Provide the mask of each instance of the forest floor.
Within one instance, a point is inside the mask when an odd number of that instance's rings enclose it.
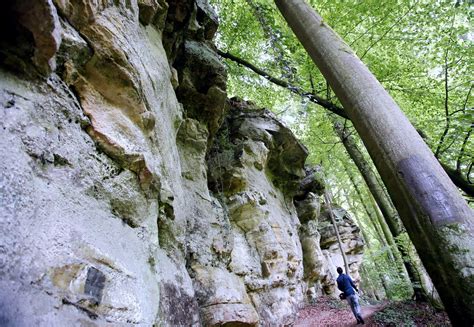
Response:
[[[365,326],[451,326],[445,312],[438,312],[427,304],[419,304],[413,301],[383,302],[372,304],[368,304],[361,301],[362,315],[365,322]],[[339,326],[343,327],[356,326],[356,321],[347,302],[327,297],[322,297],[312,304],[299,311],[294,327],[331,326]]]

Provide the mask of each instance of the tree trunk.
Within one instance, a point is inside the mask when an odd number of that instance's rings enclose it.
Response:
[[[325,190],[324,197],[326,203],[328,207],[329,214],[335,231],[339,247],[343,260],[345,268],[345,272],[348,276],[349,274],[349,267],[345,253],[342,246],[342,240],[341,242],[339,231],[334,216],[332,209],[331,201],[327,190]]]
[[[374,298],[378,301],[380,301],[380,297],[378,296],[376,287],[373,284],[371,280],[367,270],[363,264],[361,266],[362,271],[364,275],[370,290],[371,290],[373,298]]]
[[[360,189],[355,180],[354,177],[347,167],[344,167],[347,174],[349,178],[364,209],[368,217],[370,222],[379,238],[382,245],[383,246],[388,248],[389,259],[394,262],[396,260],[392,251],[390,247],[395,245],[395,243],[391,234],[387,235],[381,226],[378,222],[380,223],[377,218],[374,218],[374,213],[370,211],[368,207],[365,199],[364,199]]]
[[[304,0],[274,0],[288,23],[326,79],[343,105],[347,113],[365,144],[401,216],[411,238],[440,295],[453,324],[470,326],[474,324],[474,251],[474,220],[473,213],[430,150],[391,97],[366,67],[340,38]]]
[[[385,237],[387,241],[394,249],[398,249],[393,235],[388,224],[387,223],[385,218],[381,212],[371,192],[371,196],[368,199],[374,211],[375,216],[381,227],[383,234]]]
[[[384,289],[385,296],[390,299],[391,298],[391,294],[386,284],[384,277],[380,271],[376,271],[380,279],[382,286]],[[371,286],[372,289],[374,294],[377,300],[380,300],[379,296],[378,296],[376,288],[375,288],[370,280],[368,272],[364,265],[365,264],[361,264],[362,270]],[[371,246],[370,239],[366,232],[362,227],[361,231],[365,241],[367,249],[371,250]]]
[[[374,220],[373,215],[369,215],[369,219],[370,219],[374,229],[380,234],[379,228],[382,230],[383,235],[379,235],[382,239],[381,244],[388,248],[388,255],[391,262],[395,264],[398,271],[399,277],[411,285],[417,301],[425,301],[426,290],[414,288],[417,285],[422,285],[415,276],[410,276],[406,268],[407,264],[405,261],[411,258],[406,257],[404,261],[399,249],[400,246],[396,242],[386,222],[372,196],[369,197],[376,218]],[[350,172],[346,167],[346,171],[360,199],[364,204],[365,211],[368,211],[365,201],[358,186]],[[413,264],[407,263],[410,267]]]

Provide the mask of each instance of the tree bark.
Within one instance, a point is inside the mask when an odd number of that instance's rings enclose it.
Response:
[[[384,289],[385,296],[390,299],[391,297],[391,293],[386,283],[385,278],[379,270],[377,273],[381,282],[382,286]],[[372,248],[369,235],[367,233],[360,222],[359,220],[358,224],[362,233],[365,243],[366,247],[370,250]],[[367,279],[369,279],[369,275],[367,271],[364,266],[364,265],[360,266],[362,267],[364,273],[367,277]],[[375,297],[379,300],[379,296],[377,294],[376,290],[373,286],[371,282],[370,282],[372,286]],[[381,235],[377,235],[382,238],[379,242],[383,243],[383,237]],[[370,222],[373,224],[375,223],[370,219],[373,219],[369,217]],[[349,198],[347,194],[346,195],[346,196],[349,201]],[[375,227],[374,225],[374,229],[376,229]]]
[[[341,102],[362,139],[378,170],[413,242],[440,295],[453,324],[470,326],[474,324],[474,250],[474,216],[471,210],[423,140],[387,92],[353,52],[304,0],[275,0],[277,6],[290,26],[322,73]]]
[[[400,253],[398,252],[398,248],[392,233],[388,225],[379,208],[372,195],[368,197],[372,207],[373,208],[376,219],[381,227],[384,236],[390,246],[394,249],[395,249],[397,260],[399,260],[399,262],[402,262]]]

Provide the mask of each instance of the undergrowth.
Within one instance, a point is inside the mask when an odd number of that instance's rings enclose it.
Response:
[[[405,300],[407,301],[393,302],[388,305],[382,310],[374,314],[373,321],[376,325],[385,326],[404,326],[408,327],[417,326],[450,326],[448,318],[445,312],[438,311],[429,305],[417,303],[411,300]]]

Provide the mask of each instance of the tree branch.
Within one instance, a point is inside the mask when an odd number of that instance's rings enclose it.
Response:
[[[472,133],[474,124],[472,122],[470,128],[466,134],[461,147],[459,154],[457,158],[456,165],[456,171],[460,172],[461,168],[461,160],[464,155],[466,145]]]
[[[367,35],[369,31],[378,26],[379,26],[379,24],[388,18],[392,12],[393,11],[387,11],[389,12],[385,15],[380,19],[379,19],[375,22],[368,28],[351,42],[349,45],[350,46],[351,46],[366,35]],[[376,9],[374,9],[374,12],[380,8],[380,6]],[[345,35],[341,38],[344,39],[345,39]],[[381,5],[383,5],[383,2],[380,2]]]
[[[462,158],[464,155],[466,145],[468,141],[473,130],[474,124],[474,122],[472,122],[468,131],[466,134],[464,139],[459,153],[456,162],[456,171],[460,173],[461,167],[461,162]],[[464,114],[472,89],[473,89],[473,85],[472,84],[467,94],[462,111]]]
[[[474,184],[473,183],[470,179],[470,174],[472,169],[474,165],[474,161],[473,163],[472,161],[469,167],[468,171],[466,175],[467,176],[467,180],[470,184]]]
[[[469,183],[469,181],[465,179],[464,178],[461,173],[440,162],[440,163],[448,175],[455,185],[465,192],[468,196],[473,197],[474,197],[474,184]]]
[[[343,118],[348,119],[348,117],[343,108],[338,106],[311,92],[308,92],[283,80],[276,78],[272,76],[268,73],[258,68],[252,64],[240,58],[233,55],[228,52],[224,52],[218,49],[217,52],[221,57],[228,59],[237,63],[251,70],[257,74],[263,77],[269,81],[277,85],[285,88],[298,95],[308,98],[312,102],[319,105]]]
[[[361,61],[373,47],[374,46],[386,36],[394,27],[398,25],[399,22],[405,18],[411,11],[414,8],[418,1],[415,1],[413,5],[412,6],[408,8],[409,9],[387,29],[378,39],[371,43],[367,49],[365,51],[360,57],[360,59]]]
[[[438,158],[441,153],[441,148],[444,142],[444,140],[449,130],[451,121],[449,111],[449,87],[448,74],[449,68],[448,61],[449,47],[447,47],[445,52],[444,59],[445,63],[444,72],[445,77],[444,81],[445,93],[445,99],[444,103],[445,115],[446,124],[442,135],[438,143],[435,153],[435,157]],[[455,13],[452,18],[451,27],[451,31],[449,36],[449,40],[452,41],[452,29],[454,25]]]

